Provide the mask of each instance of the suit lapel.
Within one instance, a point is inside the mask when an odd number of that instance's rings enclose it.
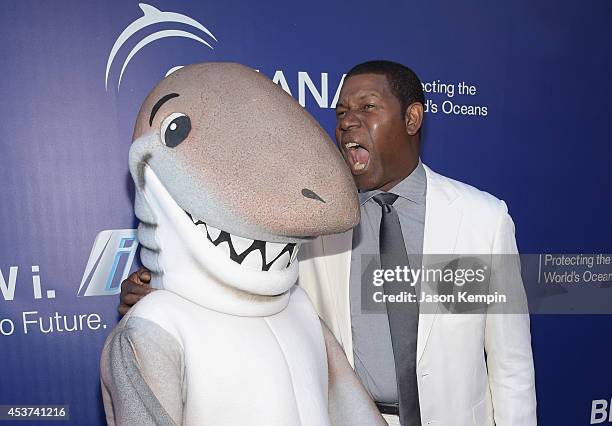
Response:
[[[458,192],[446,182],[445,178],[424,166],[427,178],[426,208],[423,247],[423,266],[432,263],[431,255],[450,254],[454,253],[458,233],[463,213],[453,203],[459,196]],[[420,315],[419,320],[417,346],[417,363],[421,359],[430,333],[437,314],[437,310],[433,313]],[[431,293],[434,289],[422,289]]]
[[[354,366],[350,310],[349,287],[351,254],[352,248],[352,236],[353,232],[352,229],[346,232],[322,237],[322,241],[324,256],[326,260],[326,270],[328,279],[328,283],[333,300],[336,316],[335,320],[340,332],[340,342],[351,365]]]

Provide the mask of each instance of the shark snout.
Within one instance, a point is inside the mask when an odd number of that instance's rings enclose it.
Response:
[[[304,185],[292,196],[289,190],[285,197],[291,209],[277,209],[278,218],[284,223],[286,235],[293,235],[299,237],[313,237],[346,231],[356,225],[360,219],[357,193],[352,180],[349,176],[345,176],[345,166],[341,163],[338,168],[323,167],[316,173],[310,174],[318,177],[316,184]]]

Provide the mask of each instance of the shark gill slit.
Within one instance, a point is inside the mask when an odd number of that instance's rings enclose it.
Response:
[[[137,169],[137,175],[139,188],[144,188],[144,170],[145,166],[148,166],[148,161],[152,158],[152,154],[148,153],[147,154],[146,153],[138,164]]]

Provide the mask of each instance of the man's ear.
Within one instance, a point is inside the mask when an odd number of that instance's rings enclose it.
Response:
[[[424,111],[422,102],[415,102],[407,107],[404,118],[406,130],[409,135],[413,136],[417,134],[422,124]]]

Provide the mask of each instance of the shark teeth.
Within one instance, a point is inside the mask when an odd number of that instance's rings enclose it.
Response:
[[[273,243],[268,242],[266,245],[265,256],[266,254],[266,263],[270,263],[277,259],[286,246],[285,244]]]
[[[282,270],[288,267],[296,259],[299,245],[292,243],[282,243],[268,242],[260,240],[254,240],[234,235],[207,224],[201,220],[194,218],[190,213],[185,212],[200,232],[203,232],[207,239],[234,261],[246,267],[253,269],[266,271],[275,270]]]
[[[197,225],[196,224],[196,228],[206,236],[208,235],[207,233],[206,224],[202,223],[201,223]]]
[[[216,247],[224,251],[224,252],[229,258],[231,255],[231,247],[229,242],[225,241],[222,241],[216,245]]]
[[[253,241],[253,240],[248,239],[231,234],[230,233],[231,243],[237,255],[240,255],[252,245]]]
[[[293,263],[296,260],[299,249],[299,247],[296,247],[293,251],[290,258],[289,263]]]
[[[270,270],[281,270],[289,266],[289,261],[291,256],[288,251],[284,251],[278,258],[270,267]]]
[[[218,238],[221,232],[222,231],[218,229],[209,225],[206,225],[207,231],[211,239],[211,241],[215,242]]]
[[[257,250],[256,250],[249,252],[242,262],[241,265],[254,269],[257,269],[262,270],[263,266],[261,252]]]

